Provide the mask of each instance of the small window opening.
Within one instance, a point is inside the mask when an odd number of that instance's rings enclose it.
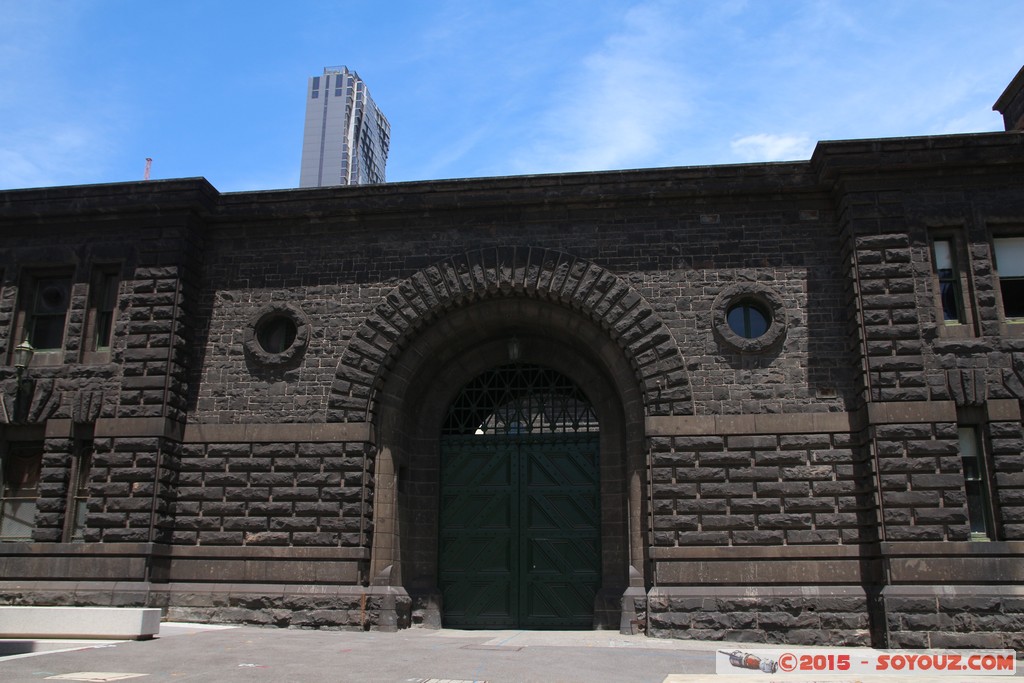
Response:
[[[63,346],[65,323],[70,301],[70,278],[60,278],[49,277],[37,279],[29,313],[29,319],[27,327],[30,342],[37,351],[60,350]]]
[[[960,451],[961,455],[967,502],[967,510],[972,540],[988,540],[992,538],[993,527],[990,511],[990,492],[980,436],[977,429],[972,426],[960,426],[958,430]]]
[[[76,459],[74,467],[72,486],[69,491],[69,504],[67,508],[67,514],[71,515],[70,524],[70,542],[84,542],[84,537],[86,526],[87,507],[89,498],[89,481],[91,473],[93,454],[93,441],[89,439],[81,439],[76,441]]]
[[[265,352],[273,354],[279,354],[290,348],[294,343],[297,333],[296,323],[286,316],[275,316],[261,322],[257,327],[256,334],[258,343]]]
[[[87,349],[95,350],[106,350],[110,348],[113,329],[114,316],[117,305],[119,278],[116,268],[105,268],[97,270],[94,274],[90,294],[90,309],[89,314],[90,330]]]
[[[1000,289],[1004,315],[1007,319],[1019,319],[1024,318],[1024,237],[1013,237],[1011,238],[996,238],[994,242],[996,267],[998,273]]]
[[[31,542],[37,508],[38,488],[42,457],[41,445],[34,444],[11,444],[3,458],[2,469],[3,482],[0,491],[0,541],[9,542]]]
[[[946,238],[933,241],[933,249],[934,265],[939,287],[939,292],[944,322],[948,324],[962,324],[965,320],[962,296],[959,279],[959,272],[956,266],[954,255],[954,243]]]
[[[750,300],[743,300],[731,306],[727,312],[727,321],[731,330],[742,338],[753,339],[763,336],[769,329],[771,322],[770,316],[762,306]]]

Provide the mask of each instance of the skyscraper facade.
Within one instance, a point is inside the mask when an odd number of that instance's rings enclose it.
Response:
[[[390,124],[371,97],[366,85],[356,72],[348,70],[345,66],[325,67],[323,75],[309,78],[300,177],[300,187],[385,183],[385,168],[389,146]]]

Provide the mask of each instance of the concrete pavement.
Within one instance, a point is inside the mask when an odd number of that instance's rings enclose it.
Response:
[[[411,629],[396,633],[297,630],[248,627],[220,628],[164,623],[159,638],[149,641],[92,644],[83,640],[62,644],[46,640],[39,645],[59,649],[42,654],[19,652],[9,640],[6,650],[0,640],[0,680],[7,682],[54,680],[97,680],[257,682],[377,681],[395,683],[435,680],[470,681],[639,681],[660,683],[671,673],[714,673],[714,645],[651,639],[605,631],[542,632],[522,631],[476,631]],[[125,678],[125,674],[146,674],[135,678]]]
[[[749,649],[751,644],[651,639],[605,631],[480,631],[411,629],[395,633],[297,630],[249,627],[226,627],[165,623],[156,639],[148,641],[0,641],[0,681],[15,683],[50,680],[79,681],[202,681],[260,683],[364,681],[393,683],[478,682],[602,682],[679,683],[683,681],[757,681],[760,675],[714,675],[716,650]],[[804,678],[772,676],[764,680],[829,680],[827,676]],[[958,680],[1000,680],[989,677]],[[878,681],[899,680],[889,676]]]

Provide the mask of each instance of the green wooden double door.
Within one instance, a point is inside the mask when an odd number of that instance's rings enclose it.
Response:
[[[445,626],[466,628],[587,628],[592,627],[594,602],[601,580],[598,434],[549,434],[545,435],[447,436],[442,439],[439,577]]]

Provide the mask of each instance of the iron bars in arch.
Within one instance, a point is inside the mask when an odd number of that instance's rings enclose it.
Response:
[[[513,363],[494,368],[480,375],[466,385],[449,407],[442,429],[444,435],[474,435],[545,434],[599,432],[597,416],[590,402],[580,389],[568,378],[552,369],[536,365]]]

